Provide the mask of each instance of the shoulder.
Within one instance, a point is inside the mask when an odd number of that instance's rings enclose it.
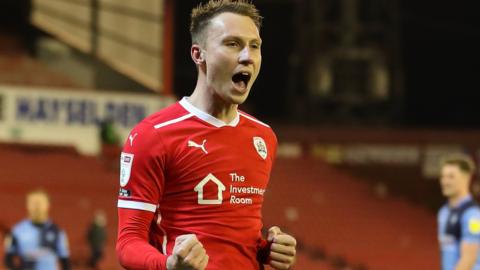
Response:
[[[471,207],[466,210],[465,211],[462,217],[462,224],[464,229],[468,230],[469,233],[473,235],[480,235],[480,208],[476,205]]]
[[[144,119],[131,130],[129,134],[125,143],[124,149],[130,149],[136,145],[138,149],[147,148],[151,148],[153,144],[155,144],[160,140],[156,140],[160,133],[159,131],[164,131],[166,127],[190,118],[192,115],[182,107],[177,103],[171,105],[166,108],[159,111],[149,116]]]
[[[448,208],[447,204],[443,205],[438,211],[437,216],[439,219],[447,215],[448,213]]]
[[[463,217],[467,221],[471,219],[478,219],[480,222],[480,207],[477,205],[473,206],[472,206],[465,210]]]
[[[178,102],[171,105],[166,108],[159,111],[149,116],[143,120],[140,124],[155,129],[160,129],[169,126],[187,119],[194,116],[186,110]]]
[[[52,221],[50,221],[48,225],[48,227],[51,231],[52,230],[60,232],[62,231],[61,227],[57,224]]]
[[[22,220],[16,224],[14,225],[13,229],[20,228],[31,227],[31,222],[29,220],[25,219],[23,220]]]
[[[25,219],[15,224],[12,228],[12,234],[16,234],[26,230],[32,228],[31,222],[29,220]]]
[[[243,111],[239,110],[240,117],[242,117],[246,119],[252,124],[257,126],[260,128],[264,128],[271,129],[271,127],[267,124],[261,121],[249,114]]]
[[[162,127],[170,125],[174,123],[179,122],[184,119],[191,117],[192,115],[187,111],[177,102],[159,111],[148,116],[139,123],[134,129],[148,129],[153,130],[158,129]]]
[[[271,126],[262,121],[247,113],[239,110],[239,114],[241,118],[243,118],[246,124],[251,126],[255,128],[264,134],[272,139],[276,142],[277,140],[276,135]]]

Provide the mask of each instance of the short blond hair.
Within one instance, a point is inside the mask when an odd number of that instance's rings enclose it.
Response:
[[[28,201],[28,197],[29,198],[35,195],[41,195],[45,197],[49,201],[50,201],[50,197],[48,193],[43,189],[36,189],[34,190],[33,190],[27,193],[26,198]]]
[[[205,39],[204,31],[208,25],[211,19],[222,13],[228,12],[250,17],[253,21],[259,30],[262,23],[262,19],[257,8],[248,0],[209,0],[207,3],[203,4],[202,3],[192,10],[191,15],[190,32],[192,40],[192,43],[197,44],[203,43]]]
[[[450,154],[442,158],[441,165],[443,167],[447,165],[453,165],[458,167],[461,171],[470,175],[472,175],[475,173],[476,167],[475,163],[471,157],[465,154],[461,153],[453,153],[455,154]]]

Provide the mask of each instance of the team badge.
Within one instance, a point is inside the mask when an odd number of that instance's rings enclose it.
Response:
[[[54,242],[55,238],[55,234],[53,232],[49,231],[46,235],[45,237],[48,242]]]
[[[120,186],[124,188],[127,184],[130,178],[131,170],[133,162],[134,156],[133,154],[125,153],[121,152],[120,169]]]
[[[261,158],[265,160],[267,156],[267,149],[266,144],[263,138],[259,137],[253,137],[253,142],[254,146],[257,151]]]
[[[459,217],[455,214],[454,214],[450,217],[449,222],[451,224],[455,224],[457,222],[458,218]]]
[[[474,218],[473,218],[469,220],[469,229],[470,233],[475,234],[480,234],[480,219]]]

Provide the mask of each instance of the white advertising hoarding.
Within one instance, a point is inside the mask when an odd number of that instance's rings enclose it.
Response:
[[[61,145],[74,145],[80,153],[90,155],[97,154],[100,149],[100,131],[99,124],[106,119],[111,119],[115,124],[115,128],[123,142],[132,128],[145,117],[165,107],[174,102],[173,98],[150,94],[131,94],[85,91],[80,91],[53,89],[25,88],[6,86],[0,86],[0,141],[4,142]]]

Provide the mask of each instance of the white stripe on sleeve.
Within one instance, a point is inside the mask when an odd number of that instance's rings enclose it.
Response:
[[[157,206],[153,204],[142,202],[132,201],[122,200],[118,200],[118,205],[117,203],[118,208],[122,208],[133,209],[149,211],[155,213],[157,208]]]

